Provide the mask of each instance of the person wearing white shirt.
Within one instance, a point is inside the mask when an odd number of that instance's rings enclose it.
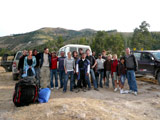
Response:
[[[102,80],[104,75],[104,65],[105,59],[102,59],[102,54],[99,54],[97,61],[96,59],[97,65],[97,69],[96,73],[97,71],[97,76],[96,77],[97,83],[99,83],[101,88],[103,88]],[[99,79],[99,75],[100,77],[100,82]]]

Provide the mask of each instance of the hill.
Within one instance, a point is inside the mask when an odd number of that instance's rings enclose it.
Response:
[[[88,38],[92,37],[96,32],[95,30],[89,29],[84,29],[79,31],[73,30],[69,30],[61,28],[50,28],[46,27],[38,30],[22,34],[17,34],[8,36],[0,37],[0,48],[5,48],[14,51],[21,50],[28,47],[32,47],[41,45],[47,42],[48,41],[52,41],[57,40],[57,39],[60,35],[64,40],[65,42],[69,40],[71,41],[76,40],[77,40],[83,37]]]

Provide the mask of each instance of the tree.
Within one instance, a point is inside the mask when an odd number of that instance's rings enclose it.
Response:
[[[145,21],[143,21],[139,27],[140,28],[135,28],[134,31],[133,36],[131,42],[131,43],[132,48],[135,48],[140,50],[141,48],[146,49],[152,49],[152,48],[154,41],[152,37],[150,31],[149,33],[149,29],[150,25]]]

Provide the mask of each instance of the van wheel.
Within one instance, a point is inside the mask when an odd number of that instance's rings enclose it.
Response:
[[[13,74],[13,80],[18,80],[18,75],[17,74]]]
[[[158,72],[157,79],[160,86],[160,72]]]

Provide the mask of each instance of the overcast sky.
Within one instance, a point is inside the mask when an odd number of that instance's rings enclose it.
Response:
[[[59,27],[69,29],[78,30],[86,28],[89,28],[97,30],[109,30],[116,29],[121,32],[132,32],[134,28],[139,26],[142,21],[147,21],[150,25],[150,31],[160,31],[160,0],[0,0],[0,36],[3,36],[13,34],[29,32],[43,27]]]

